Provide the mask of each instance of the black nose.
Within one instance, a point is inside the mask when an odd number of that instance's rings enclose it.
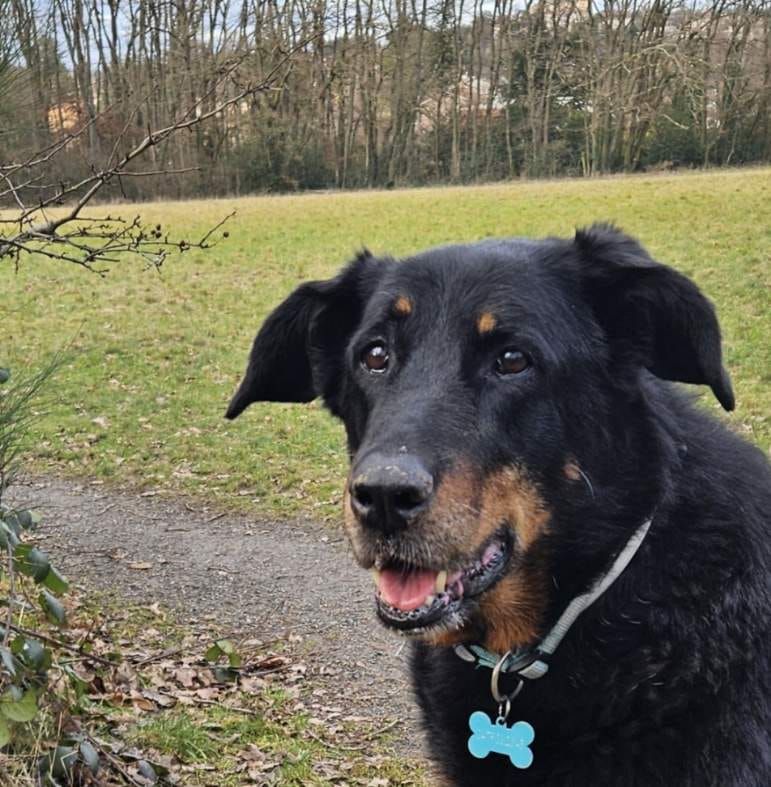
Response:
[[[405,527],[417,517],[427,506],[433,491],[433,477],[417,457],[408,454],[392,456],[376,453],[368,456],[354,468],[350,487],[351,505],[362,524],[386,532],[391,532]]]

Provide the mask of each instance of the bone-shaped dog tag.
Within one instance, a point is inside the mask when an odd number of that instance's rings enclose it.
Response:
[[[499,717],[494,724],[485,712],[475,711],[469,718],[469,724],[472,734],[469,738],[468,745],[469,752],[475,757],[481,759],[486,757],[492,752],[508,756],[512,764],[519,769],[526,769],[532,764],[533,754],[529,746],[533,742],[535,735],[533,727],[526,721],[518,721],[508,728],[504,717]]]

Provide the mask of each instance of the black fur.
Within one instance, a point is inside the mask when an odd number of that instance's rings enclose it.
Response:
[[[511,570],[521,570],[536,555],[548,561],[551,580],[540,632],[545,633],[573,597],[587,589],[646,517],[654,513],[652,528],[635,558],[609,591],[579,619],[557,651],[545,678],[528,683],[514,703],[510,720],[528,720],[536,729],[533,766],[520,772],[500,755],[477,761],[467,753],[468,717],[473,710],[496,711],[489,690],[490,673],[461,661],[450,648],[415,644],[411,668],[433,758],[452,783],[462,785],[745,787],[771,784],[769,642],[769,523],[771,476],[765,456],[705,413],[666,380],[708,385],[726,410],[735,406],[730,381],[722,365],[718,324],[712,307],[690,280],[651,259],[635,241],[609,227],[595,226],[569,241],[492,241],[433,250],[401,263],[362,255],[332,281],[303,285],[271,315],[256,338],[246,376],[227,413],[232,418],[256,400],[307,401],[318,395],[345,424],[354,467],[361,456],[407,449],[426,466],[438,484],[461,460],[486,473],[514,464],[526,468],[552,513],[548,529],[530,553],[514,553]],[[509,380],[494,375],[494,359],[508,346],[530,354],[533,367]],[[391,354],[388,374],[376,377],[361,368],[361,353],[374,339],[386,342]],[[494,313],[500,324],[489,338],[474,333],[474,317],[481,309]],[[411,297],[413,313],[396,318],[389,309],[400,293]],[[566,480],[565,459],[576,458],[587,483]],[[425,560],[442,558],[444,544],[428,541]],[[470,631],[481,638],[491,621],[477,620]],[[356,557],[367,566],[375,559],[363,550]]]

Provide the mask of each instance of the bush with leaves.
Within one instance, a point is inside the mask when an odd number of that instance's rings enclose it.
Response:
[[[24,736],[27,726],[46,710],[56,710],[67,703],[66,698],[50,690],[53,675],[66,677],[64,685],[77,691],[79,678],[60,653],[61,641],[52,635],[65,623],[66,613],[60,597],[69,589],[68,582],[56,568],[44,551],[27,540],[41,518],[32,510],[12,508],[4,504],[4,496],[16,473],[27,429],[34,414],[31,403],[59,364],[58,358],[40,372],[25,380],[13,381],[9,369],[0,368],[0,604],[5,610],[0,612],[0,748],[12,746],[18,734]],[[52,750],[39,758],[37,771],[42,784],[74,783],[97,773],[99,759],[96,749],[82,734],[60,736]]]

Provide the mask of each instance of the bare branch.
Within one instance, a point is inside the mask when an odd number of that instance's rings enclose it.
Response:
[[[223,66],[206,91],[182,111],[175,122],[148,132],[141,140],[122,155],[118,154],[137,111],[135,106],[114,143],[106,165],[73,184],[61,184],[34,205],[25,205],[20,196],[21,187],[13,184],[12,175],[46,164],[97,121],[95,117],[77,131],[19,164],[6,165],[0,172],[8,187],[4,193],[13,195],[20,210],[16,217],[0,221],[18,226],[18,231],[0,238],[0,259],[9,258],[18,266],[23,255],[39,254],[45,257],[75,263],[100,273],[105,271],[94,267],[95,263],[111,263],[127,252],[137,255],[158,268],[171,250],[181,251],[210,247],[212,235],[234,214],[226,216],[194,243],[163,238],[160,231],[146,228],[138,218],[128,222],[117,216],[98,223],[80,214],[107,184],[114,179],[150,177],[196,171],[197,167],[165,168],[146,170],[129,169],[132,163],[174,135],[194,128],[238,105],[249,97],[269,91],[294,54],[307,45],[312,38],[304,39],[284,53],[270,71],[261,80],[238,83],[238,71],[248,53],[235,58]],[[229,84],[237,84],[238,88],[231,96],[217,101],[208,109],[203,108]],[[72,205],[51,217],[46,217],[46,209],[61,205],[72,197],[76,197]],[[28,186],[38,178],[28,176],[22,185]],[[35,216],[43,216],[43,221],[34,222]],[[83,220],[92,223],[79,224]]]

